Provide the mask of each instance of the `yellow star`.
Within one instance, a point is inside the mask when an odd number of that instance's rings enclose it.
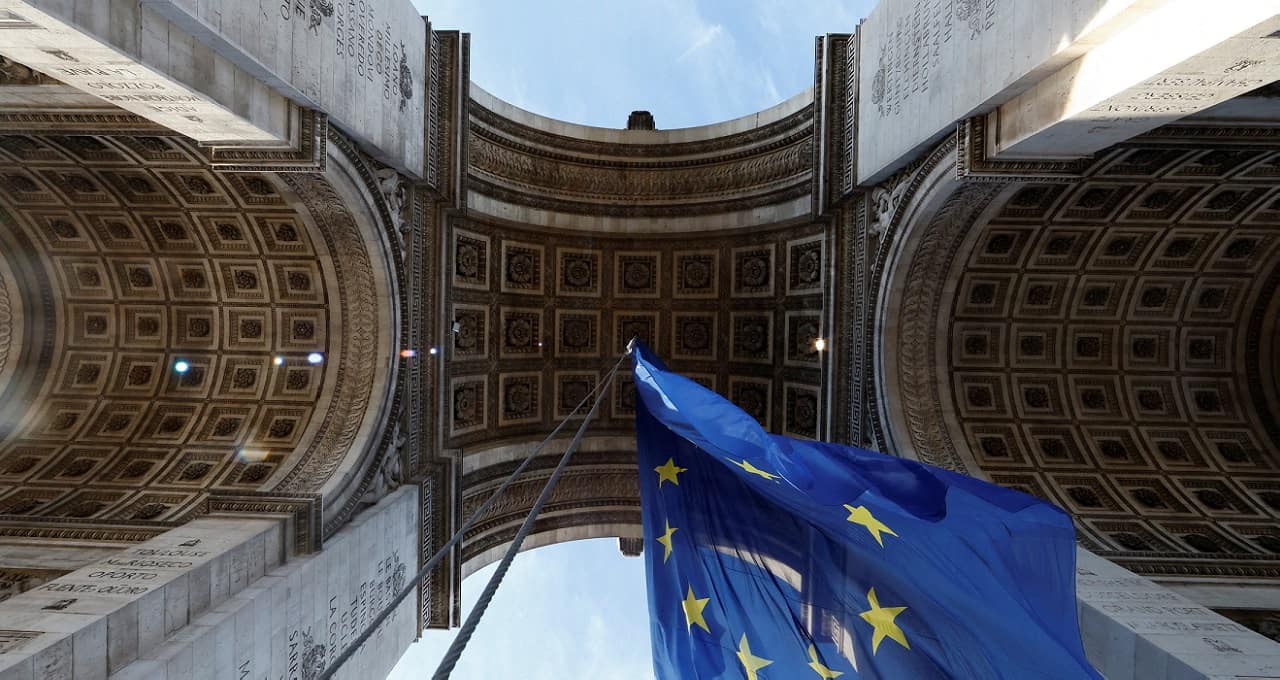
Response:
[[[850,514],[846,521],[863,526],[870,532],[882,548],[884,544],[882,537],[882,532],[897,537],[898,535],[886,525],[873,516],[871,512],[863,506],[856,507],[845,504],[844,507]]]
[[[773,661],[754,656],[751,652],[745,632],[741,638],[740,644],[736,655],[744,667],[748,680],[758,680],[757,671],[760,669],[773,663]]]
[[[664,554],[664,565],[673,551],[672,536],[679,529],[670,527],[669,522],[664,521],[666,528],[664,535],[656,538],[659,543],[663,545],[665,549]]]
[[[730,462],[739,467],[748,473],[760,476],[767,480],[774,481],[781,478],[780,476],[762,470],[756,467],[748,461],[744,460],[740,462],[730,459]]]
[[[669,481],[674,484],[678,485],[677,475],[684,472],[688,469],[674,465],[674,458],[670,458],[664,465],[654,468],[659,476],[659,485],[660,489],[664,482]]]
[[[834,671],[822,664],[819,659],[815,645],[811,643],[808,649],[808,653],[811,661],[808,665],[812,669],[824,680],[832,680],[844,674],[839,671]]]
[[[873,656],[882,640],[887,637],[899,643],[905,648],[910,649],[904,631],[893,621],[897,616],[907,609],[907,607],[880,607],[874,588],[871,588],[867,595],[871,609],[859,615],[872,626],[874,630],[873,641]]]
[[[702,612],[711,598],[695,598],[691,585],[688,588],[686,598],[682,601],[682,605],[687,623],[687,628],[690,632],[692,625],[698,625],[705,631],[710,633],[709,629]]]

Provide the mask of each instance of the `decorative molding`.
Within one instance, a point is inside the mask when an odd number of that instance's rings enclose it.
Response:
[[[6,282],[4,277],[0,274],[0,376],[4,376],[4,371],[8,360],[15,329],[13,325],[13,312]],[[0,383],[1,388],[4,383]]]
[[[939,368],[936,363],[936,346],[940,339],[936,331],[938,316],[944,303],[941,290],[957,254],[959,243],[978,214],[1003,187],[983,184],[960,188],[930,217],[912,257],[906,277],[900,305],[897,310],[899,391],[901,395],[900,402],[913,448],[923,462],[961,472],[968,472],[948,434],[938,389]]]
[[[432,235],[423,229],[424,214],[416,198],[419,192],[395,171],[362,152],[347,137],[331,129],[332,146],[346,156],[373,200],[372,208],[391,249],[390,272],[393,276],[400,323],[399,347],[416,347],[414,337],[427,337],[434,317],[409,301],[429,303],[432,295],[413,296],[408,288],[414,284],[406,270],[406,257],[425,258],[426,240]],[[394,378],[395,384],[380,438],[369,455],[373,458],[355,488],[341,508],[325,517],[324,537],[328,538],[345,524],[363,504],[373,502],[393,489],[407,477],[406,471],[413,472],[425,457],[420,433],[430,417],[428,405],[433,401],[430,394],[413,388],[414,372],[420,381],[423,373],[433,372],[431,366],[423,367],[422,362],[401,360]],[[417,285],[431,290],[429,281],[416,281]],[[419,258],[413,266],[420,271],[425,266]]]
[[[815,151],[821,151],[820,156],[815,156],[814,214],[824,214],[829,207],[848,197],[856,188],[856,159],[854,153],[856,146],[856,110],[854,106],[857,85],[856,62],[856,38],[851,34],[829,34],[818,38],[815,80],[815,102],[819,102],[822,111],[819,122],[815,123]],[[816,183],[821,172],[822,184]]]
[[[5,516],[0,516],[0,537],[24,539],[39,539],[126,543],[140,543],[151,539],[180,524],[176,522],[164,523],[152,523],[142,526],[135,523],[128,523],[97,520],[90,523],[80,523],[72,525],[38,522],[47,518],[36,518]]]
[[[531,535],[545,534],[561,529],[594,525],[630,525],[639,529],[642,523],[641,513],[638,504],[631,510],[613,510],[614,504],[607,504],[602,507],[586,503],[580,504],[549,505],[544,508],[544,515],[535,520]],[[462,552],[462,561],[466,562],[491,549],[509,544],[514,538],[518,530],[518,520],[513,520],[517,525],[491,531],[467,542]]]
[[[372,398],[373,382],[379,357],[376,349],[386,342],[379,339],[378,303],[374,274],[363,235],[337,192],[322,176],[301,173],[281,175],[281,179],[297,194],[320,228],[340,285],[337,293],[347,331],[339,339],[342,344],[341,361],[333,377],[331,407],[324,417],[309,447],[301,453],[291,469],[275,488],[295,494],[317,490],[341,464],[354,442]]]
[[[844,105],[843,126],[841,133],[843,142],[840,153],[843,163],[843,181],[840,188],[842,196],[849,196],[856,190],[858,166],[857,159],[858,108],[860,88],[859,72],[861,51],[860,46],[860,32],[849,36],[846,49],[845,81],[846,80]]]
[[[975,181],[1012,182],[1016,181],[1059,182],[1071,182],[1081,177],[1083,172],[1094,162],[1091,158],[1063,160],[1005,160],[988,158],[988,129],[990,116],[980,115],[961,121],[957,125],[957,152],[956,169],[958,178]]]
[[[291,121],[296,132],[296,138],[288,148],[221,146],[208,146],[200,148],[211,166],[222,172],[273,172],[282,173],[305,172],[324,172],[327,164],[327,140],[329,136],[328,118],[326,114],[291,104]]]
[[[295,106],[293,114],[297,138],[292,148],[250,147],[198,147],[200,155],[213,168],[221,172],[324,172],[327,156],[328,123],[326,114]],[[0,112],[0,134],[27,134],[44,135],[52,133],[117,137],[143,135],[162,137],[182,137],[177,133],[140,116],[116,110],[72,112]]]
[[[752,151],[743,158],[722,157],[656,164],[631,161],[608,161],[555,154],[508,140],[492,138],[486,131],[474,128],[470,145],[472,183],[478,192],[517,204],[572,213],[623,216],[666,216],[710,214],[784,202],[808,193],[810,141],[806,130]]]
[[[219,491],[209,496],[198,514],[216,514],[221,513],[244,514],[260,517],[267,515],[283,515],[289,517],[289,526],[292,530],[293,548],[297,554],[309,554],[320,550],[324,536],[322,530],[322,500],[320,495],[260,493],[227,493]]]
[[[42,135],[52,133],[101,136],[146,135],[180,137],[179,134],[142,117],[114,109],[105,111],[83,112],[0,112],[0,134],[27,134]]]
[[[810,131],[811,139],[809,146],[810,157],[809,182],[810,213],[815,218],[824,212],[828,199],[826,185],[828,178],[824,172],[824,161],[828,159],[827,152],[829,134],[825,128],[832,114],[826,104],[826,97],[830,95],[831,87],[827,87],[826,72],[826,48],[828,41],[827,36],[816,36],[814,40],[813,115],[813,124]]]
[[[870,258],[867,273],[866,303],[868,307],[863,328],[863,336],[866,349],[862,364],[867,372],[868,382],[862,389],[865,396],[864,409],[870,427],[869,440],[881,449],[886,448],[888,440],[884,430],[871,367],[876,366],[877,342],[875,335],[880,310],[876,307],[891,247],[901,228],[902,207],[908,204],[924,180],[945,158],[956,149],[957,137],[953,135],[944,140],[926,157],[907,166],[877,188],[882,192],[879,209],[874,205],[876,201],[864,196],[857,219],[863,226],[858,231],[867,237]]]
[[[667,144],[607,143],[562,136],[510,121],[470,100],[468,175],[471,188],[480,194],[522,206],[563,213],[636,217],[690,216],[738,211],[786,202],[809,194],[814,152],[813,105],[782,119],[755,129],[708,140]]]
[[[660,218],[710,215],[780,204],[809,195],[810,188],[806,180],[778,190],[742,197],[692,203],[686,205],[676,204],[658,197],[644,204],[611,202],[623,199],[621,194],[610,198],[601,198],[599,202],[577,201],[546,197],[539,191],[533,190],[529,193],[511,190],[500,184],[489,181],[480,176],[469,176],[469,186],[481,194],[518,205],[544,210],[583,215],[618,217],[656,217]],[[805,149],[797,149],[788,155],[797,164],[809,155]],[[677,185],[672,183],[673,191]]]
[[[460,133],[465,125],[467,90],[469,86],[469,34],[462,34],[457,31],[436,31],[428,24],[428,51],[425,128],[424,132],[426,164],[423,175],[425,187],[438,199],[451,206],[460,206],[465,197],[463,170],[467,154],[466,144]]]
[[[522,140],[528,144],[557,150],[571,158],[576,154],[624,159],[655,159],[660,163],[665,159],[675,159],[688,156],[709,156],[739,158],[744,156],[735,154],[751,154],[746,149],[776,138],[791,135],[802,129],[807,129],[812,122],[814,112],[811,107],[806,107],[782,119],[763,126],[717,138],[666,144],[617,144],[588,140],[546,132],[505,118],[473,101],[470,111],[473,121],[502,134],[501,137]],[[687,160],[684,164],[693,164],[697,161]]]
[[[1197,124],[1189,122],[1175,122],[1149,131],[1124,143],[1125,146],[1139,145],[1144,146],[1173,145],[1178,146],[1191,142],[1216,146],[1246,146],[1270,149],[1280,147],[1280,127],[1272,126],[1217,126]]]
[[[452,474],[453,462],[442,458],[429,464],[419,486],[421,506],[419,568],[449,540],[453,532],[452,507],[456,501],[453,493]],[[451,578],[453,555],[449,555],[431,572],[424,577],[419,588],[420,616],[420,629],[447,629],[450,625],[450,616],[453,591],[451,587]]]

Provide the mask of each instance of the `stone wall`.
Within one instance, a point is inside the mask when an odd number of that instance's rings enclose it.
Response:
[[[202,518],[2,602],[0,610],[6,629],[0,637],[0,678],[18,680],[49,678],[314,678],[350,644],[405,585],[416,568],[418,525],[416,487],[404,486],[355,519],[327,542],[322,552],[286,562],[282,525],[271,519]],[[384,677],[417,634],[416,597],[407,598],[343,669],[339,677]]]

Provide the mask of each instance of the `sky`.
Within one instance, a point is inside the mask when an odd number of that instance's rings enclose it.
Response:
[[[471,80],[501,99],[538,114],[580,124],[622,128],[631,110],[650,110],[659,129],[704,125],[753,113],[785,100],[811,86],[814,78],[814,37],[824,33],[850,33],[874,3],[870,0],[536,0],[413,0],[436,30],[458,29],[471,34]],[[652,678],[643,559],[623,557],[615,539],[594,539],[540,548],[519,554],[451,678],[455,680],[489,680],[493,678],[627,680]],[[430,678],[456,631],[429,631],[408,650],[389,678],[396,680]],[[492,565],[463,581],[464,618],[493,571]]]
[[[546,546],[518,554],[451,676],[454,680],[492,680],[496,678],[519,678],[523,680],[642,680],[653,677],[652,670],[643,559],[623,557],[616,539],[592,539]],[[423,680],[431,677],[458,629],[427,632],[411,646],[391,674],[390,680]],[[497,565],[487,566],[463,581],[463,615],[464,621]]]
[[[827,33],[849,33],[875,3],[871,0],[413,0],[436,30],[460,30],[471,34],[471,78],[476,84],[512,104],[545,116],[588,125],[622,128],[631,110],[651,110],[660,130],[708,124],[756,112],[789,98],[814,84],[814,37]]]

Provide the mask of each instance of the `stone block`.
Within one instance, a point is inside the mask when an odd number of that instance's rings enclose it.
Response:
[[[247,544],[247,555],[248,561],[247,566],[249,582],[253,582],[260,578],[265,574],[266,568],[266,533],[264,532],[253,537]]]
[[[120,672],[111,676],[111,680],[162,680],[167,678],[166,667],[164,663],[149,658],[132,663]]]
[[[73,676],[75,680],[103,680],[107,677],[108,661],[108,619],[104,617],[93,617],[92,621],[82,626],[72,635],[73,655]]]
[[[138,606],[136,602],[130,602],[107,616],[107,633],[108,671],[114,674],[139,657],[139,635]]]
[[[167,678],[191,678],[194,674],[194,670],[196,661],[192,644],[188,642],[167,645],[161,654],[157,655],[156,661],[164,663]]]
[[[273,569],[281,565],[285,557],[283,529],[281,523],[273,523],[267,530],[265,536],[265,557],[266,559],[265,568],[268,572]]]
[[[12,654],[0,654],[0,680],[34,680],[33,660],[30,655]]]
[[[189,578],[185,574],[173,580],[164,586],[164,632],[167,637],[187,625],[189,618]]]
[[[209,622],[214,631],[215,640],[213,656],[208,660],[208,664],[214,669],[214,678],[232,677],[236,676],[236,619],[234,611],[216,611]]]
[[[250,543],[243,543],[231,549],[228,554],[229,565],[228,563],[229,594],[233,597],[251,583],[250,572],[251,550]]]
[[[230,584],[231,580],[231,558],[229,554],[223,553],[214,558],[210,564],[210,572],[211,592],[209,607],[217,607],[231,596]]]
[[[165,628],[165,595],[163,589],[148,592],[137,599],[138,649],[140,655],[145,656],[161,644],[166,637]]]
[[[73,676],[74,657],[73,640],[70,636],[63,636],[42,648],[32,652],[34,680],[64,680]]]
[[[215,680],[215,664],[217,644],[217,633],[215,628],[207,626],[202,626],[202,633],[194,638],[192,642],[193,659],[199,660],[193,667],[192,676],[193,680]]]
[[[193,619],[210,608],[212,597],[212,566],[209,562],[194,568],[187,576],[188,588],[188,616]]]
[[[1117,624],[1092,606],[1086,605],[1082,611],[1080,622],[1082,638],[1087,656],[1094,665],[1109,678],[1121,679],[1133,677],[1136,651],[1136,635],[1126,628]]]

